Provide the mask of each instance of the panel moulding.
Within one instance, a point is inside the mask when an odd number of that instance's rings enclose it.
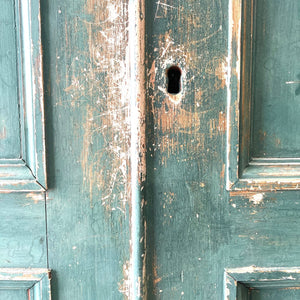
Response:
[[[264,191],[287,190],[296,190],[300,189],[300,158],[255,158],[251,157],[251,150],[252,106],[253,98],[252,94],[253,90],[252,73],[254,72],[253,61],[253,55],[255,40],[255,0],[248,1],[244,0],[229,0],[229,34],[228,57],[227,104],[227,137],[226,178],[226,189],[230,191]]]
[[[47,188],[46,177],[45,146],[44,119],[43,85],[42,70],[42,58],[40,12],[40,5],[39,0],[16,0],[14,4],[15,15],[16,40],[18,67],[17,72],[18,76],[19,100],[19,112],[21,151],[20,157],[6,159],[4,158],[0,159],[0,192],[27,191],[43,191]]]
[[[251,299],[251,291],[258,290],[256,291],[267,289],[276,291],[280,292],[280,290],[291,289],[289,290],[295,289],[296,290],[300,288],[300,270],[298,267],[288,268],[282,268],[278,267],[270,268],[264,268],[260,267],[250,266],[251,267],[246,267],[229,269],[225,269],[224,276],[224,300],[236,300]]]
[[[1,290],[23,290],[26,292],[28,300],[33,299],[40,299],[51,300],[51,289],[50,285],[51,275],[50,270],[46,269],[34,269],[36,268],[28,269],[20,269],[8,268],[0,269],[0,297],[1,295]]]

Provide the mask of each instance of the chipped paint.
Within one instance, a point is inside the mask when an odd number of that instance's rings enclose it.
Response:
[[[249,201],[253,203],[254,205],[258,205],[259,204],[263,201],[264,195],[264,193],[257,193],[259,194],[255,194],[250,197]]]
[[[222,110],[219,114],[219,121],[218,128],[219,132],[224,133],[226,132],[226,115]]]
[[[45,199],[45,197],[44,193],[37,193],[31,192],[27,194],[26,197],[26,198],[30,199],[34,201],[34,203],[36,203],[40,201],[44,201]]]
[[[118,287],[119,292],[120,292],[127,298],[125,299],[130,299],[130,285],[131,287],[130,278],[130,263],[128,260],[123,266],[123,278],[119,284]]]
[[[6,139],[7,133],[6,127],[4,126],[3,126],[0,132],[0,139]]]
[[[224,277],[225,287],[225,299],[229,300],[230,298],[229,299],[230,295],[230,290],[229,286],[232,285],[232,284],[229,279],[228,276],[227,277],[225,272],[225,279]]]

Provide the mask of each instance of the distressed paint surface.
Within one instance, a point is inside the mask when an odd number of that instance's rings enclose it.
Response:
[[[15,194],[0,194],[0,203],[1,207],[0,212],[0,230],[1,234],[0,245],[0,264],[1,268],[42,268],[47,266],[47,255],[45,213],[45,199],[43,195],[39,196],[36,194],[32,195],[24,193],[19,193]]]
[[[147,98],[147,176],[146,193],[147,205],[145,212],[147,223],[147,299],[222,299],[229,296],[234,290],[224,288],[224,268],[255,265],[265,267],[290,267],[299,265],[298,235],[299,229],[299,191],[270,192],[272,190],[297,188],[297,168],[283,182],[275,176],[274,169],[261,167],[256,173],[263,172],[261,179],[268,174],[268,178],[259,182],[249,179],[247,184],[232,192],[226,192],[226,143],[230,142],[229,163],[237,159],[239,118],[238,104],[241,91],[247,91],[247,87],[239,86],[243,58],[241,41],[245,33],[241,33],[244,13],[241,7],[243,1],[161,1],[147,2],[146,27],[148,81]],[[182,68],[183,80],[182,97],[175,101],[166,93],[166,69],[173,64]],[[271,6],[268,16],[273,16],[272,9],[279,11],[268,1]],[[290,20],[297,27],[298,18]],[[227,107],[228,99],[232,100],[232,106]],[[279,172],[287,173],[287,167]],[[280,5],[286,5],[281,0]],[[259,14],[259,18],[266,17]]]
[[[173,1],[167,5],[162,1],[147,3],[147,17],[150,23],[147,31],[148,89],[148,125],[147,130],[148,142],[146,199],[148,204],[146,210],[148,234],[148,246],[146,252],[148,256],[147,299],[221,299],[223,282],[222,261],[223,245],[229,244],[229,221],[226,215],[226,197],[223,193],[224,185],[224,154],[221,150],[225,147],[226,109],[226,95],[227,15],[228,3],[219,1]],[[182,70],[183,77],[182,90],[182,98],[175,103],[166,93],[165,71],[172,64],[178,65]]]
[[[119,299],[130,298],[131,267],[130,262],[130,221],[129,211],[131,195],[130,172],[130,145],[131,129],[129,87],[128,1],[78,1],[42,1],[44,29],[43,36],[44,49],[46,98],[48,155],[48,170],[49,190],[47,196],[49,252],[49,267],[54,270],[52,280],[52,299]]]
[[[250,122],[239,123],[239,96],[246,86],[238,86],[241,75],[242,1],[226,0],[175,0],[169,1],[89,0],[41,1],[42,41],[43,45],[48,191],[44,193],[29,193],[0,194],[1,214],[6,221],[0,223],[0,251],[1,267],[39,267],[52,269],[52,299],[229,299],[244,296],[244,286],[236,287],[236,281],[225,276],[225,270],[237,269],[250,275],[258,270],[255,266],[269,268],[283,267],[290,268],[300,266],[299,191],[276,191],[276,186],[285,187],[281,182],[265,182],[260,192],[261,183],[252,183],[256,189],[226,191],[227,163],[238,156],[238,128]],[[177,96],[166,93],[166,70],[174,64],[182,69],[182,90]],[[295,289],[280,294],[292,298],[299,291]],[[133,5],[142,11],[133,16],[129,10]],[[263,175],[272,173],[272,169],[262,169]],[[131,41],[138,52],[132,56]],[[227,105],[228,98],[232,99],[232,107]],[[227,154],[228,141],[232,146]]]
[[[256,40],[254,53],[255,61],[255,74],[253,78],[254,89],[253,93],[254,101],[253,114],[252,153],[253,157],[299,157],[299,137],[298,139],[299,125],[298,121],[300,92],[299,85],[300,68],[299,53],[300,43],[299,38],[300,18],[300,7],[298,1],[287,1],[278,3],[278,10],[274,12],[272,1],[256,2],[256,21],[255,40]]]
[[[0,78],[0,92],[1,96],[0,117],[1,122],[0,127],[0,158],[19,158],[20,156],[21,147],[19,137],[20,128],[19,119],[19,113],[18,84],[17,61],[18,63],[17,42],[15,28],[16,21],[14,16],[15,12],[15,6],[13,1],[8,2],[3,0],[0,3],[1,36],[5,43],[1,43],[0,52],[1,75]]]

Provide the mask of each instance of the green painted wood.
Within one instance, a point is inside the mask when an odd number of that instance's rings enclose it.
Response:
[[[254,100],[253,111],[252,154],[253,157],[299,157],[300,153],[300,141],[298,135],[300,125],[298,121],[298,117],[300,110],[299,102],[300,96],[299,80],[300,72],[299,50],[300,44],[299,38],[300,18],[300,3],[294,0],[277,3],[275,8],[273,1],[255,1],[256,19],[254,59],[253,84],[253,96]]]
[[[2,41],[3,41],[0,46],[0,62],[1,66],[0,93],[1,97],[0,112],[0,118],[1,122],[0,127],[0,158],[20,158],[21,154],[20,132],[19,109],[18,71],[17,73],[19,63],[18,58],[17,37],[15,29],[16,24],[15,13],[15,8],[14,1],[9,1],[2,0],[0,3],[0,18],[1,26],[0,33]]]
[[[1,299],[7,299],[6,298],[11,299],[10,297],[15,297],[16,300],[23,299],[51,299],[50,280],[51,278],[50,271],[46,269],[28,268],[27,269],[21,268],[0,268],[0,293]]]
[[[299,227],[299,191],[271,192],[276,185],[285,187],[281,177],[277,183],[268,181],[263,175],[260,180],[265,182],[263,192],[259,191],[263,182],[258,183],[251,189],[251,184],[242,186],[240,191],[226,192],[226,164],[234,184],[238,177],[238,169],[232,166],[232,162],[238,166],[240,98],[247,88],[240,86],[242,64],[242,30],[244,22],[241,18],[245,9],[251,11],[251,1],[174,1],[168,2],[148,1],[146,10],[147,66],[148,95],[147,138],[147,173],[145,218],[147,223],[147,299],[236,299],[236,292],[224,289],[224,268],[247,267],[253,265],[264,267],[295,267],[300,265],[297,246]],[[270,1],[258,1],[270,8],[266,14],[261,10],[257,16],[263,23],[275,15],[298,27],[298,3],[281,1],[275,4]],[[183,69],[182,96],[174,98],[166,92],[166,69],[174,64]],[[297,87],[284,84],[294,98]],[[286,24],[280,30],[292,33],[294,27]],[[276,71],[268,71],[270,83],[278,75]],[[294,5],[293,18],[286,11],[289,5]],[[296,133],[286,131],[291,141]],[[268,49],[269,45],[260,41],[261,47]],[[281,48],[286,59],[293,59]],[[296,187],[288,177],[289,187]],[[226,153],[228,141],[230,151]],[[246,27],[251,27],[251,23],[246,23]],[[271,171],[263,167],[264,172]],[[264,64],[259,64],[263,71]],[[266,82],[260,81],[261,87]],[[250,7],[241,5],[247,3]],[[228,108],[228,98],[231,102]]]
[[[28,300],[28,297],[27,290],[0,290],[0,297],[1,299],[12,300]]]
[[[0,264],[1,268],[45,268],[47,264],[46,227],[45,220],[45,210],[44,195],[32,193],[19,193],[15,194],[0,194],[0,230],[1,234],[0,245]]]
[[[130,261],[130,221],[129,208],[131,199],[130,166],[130,120],[129,116],[130,100],[128,88],[129,77],[128,60],[128,1],[97,1],[89,0],[55,1],[41,1],[44,69],[46,114],[47,168],[48,185],[47,202],[49,268],[52,270],[52,299],[130,299],[131,272]]]
[[[291,289],[292,290],[288,289],[289,290],[255,290],[251,291],[251,296],[250,300],[273,300],[271,299],[282,300],[287,299],[291,300],[295,300],[299,299],[300,295],[300,294],[299,290]]]
[[[239,116],[247,116],[240,111],[240,96],[251,89],[240,85],[242,78],[251,83],[251,74],[244,77],[242,71],[250,64],[241,65],[243,58],[251,57],[251,38],[242,45],[252,24],[247,15],[252,12],[252,1],[206,0],[145,1],[146,8],[133,15],[128,8],[139,6],[138,1],[93,0],[41,1],[41,19],[46,122],[46,140],[48,191],[39,193],[19,193],[1,194],[0,231],[4,233],[4,238],[0,239],[1,267],[49,267],[52,271],[52,299],[235,299],[247,299],[252,278],[263,297],[270,297],[258,283],[256,266],[268,269],[267,274],[274,277],[279,267],[291,268],[300,266],[299,239],[300,196],[296,183],[289,179],[294,176],[297,181],[297,168],[289,168],[285,183],[274,175],[274,165],[267,169],[263,163],[251,176],[265,171],[271,178],[259,177],[266,182],[255,182],[252,192],[248,183],[230,192],[231,184],[245,180],[239,170],[240,132],[252,119],[239,122]],[[168,95],[166,72],[173,64],[182,69],[181,90],[177,95]],[[298,291],[289,277],[295,274],[287,274],[271,284],[274,289],[292,287],[290,291],[282,290],[283,295],[292,299]],[[276,6],[271,6],[266,14],[258,13],[255,20],[266,17],[265,22],[280,13],[285,14],[285,8],[277,12]],[[145,20],[146,48],[136,40],[141,20]],[[244,267],[248,270],[241,278],[236,276]],[[32,15],[37,20],[37,7],[32,7]],[[281,189],[294,187],[295,191],[276,191]],[[243,169],[249,163],[246,159],[242,162]],[[247,18],[245,27],[241,26],[243,18]],[[138,90],[145,83],[146,91]],[[146,164],[141,160],[146,153]],[[261,5],[272,3],[266,0]]]
[[[0,3],[2,8],[0,18],[3,24],[1,28],[2,38],[8,42],[1,44],[0,56],[2,57],[1,80],[0,92],[2,97],[0,118],[1,118],[0,170],[0,192],[19,191],[40,191],[46,189],[46,176],[44,124],[43,79],[42,77],[40,11],[39,1],[17,1],[4,1]],[[19,161],[24,167],[16,166],[15,161]]]

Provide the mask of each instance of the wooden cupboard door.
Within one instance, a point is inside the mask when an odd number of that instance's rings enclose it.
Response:
[[[0,130],[1,134],[0,143],[0,299],[50,299],[50,273],[48,269],[45,203],[46,177],[43,91],[41,54],[41,30],[39,1],[2,1],[0,3],[0,30],[1,34],[0,53]]]
[[[299,100],[299,49],[300,1],[273,1],[269,0],[233,1],[146,1],[147,102],[147,134],[148,138],[146,200],[147,247],[145,251],[148,271],[146,299],[297,299],[299,287],[299,201],[299,151],[298,136],[300,125],[298,116]],[[173,65],[181,69],[181,89],[179,93],[169,93],[167,72]]]
[[[0,298],[21,298],[49,297],[49,269],[51,269],[51,299],[273,299],[298,299],[300,286],[299,229],[299,159],[298,122],[299,78],[299,22],[300,4],[295,0],[202,0],[138,1],[124,0],[8,1],[0,0],[1,33],[0,56],[1,60],[0,189]]]

